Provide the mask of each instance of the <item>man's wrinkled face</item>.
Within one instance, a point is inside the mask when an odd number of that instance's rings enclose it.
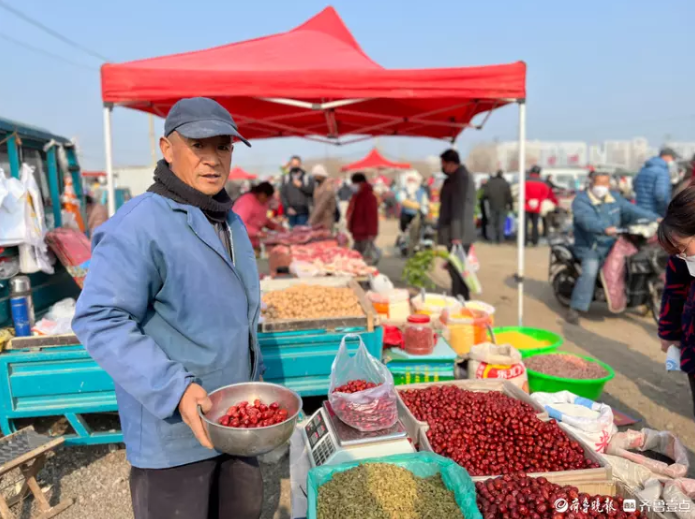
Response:
[[[233,145],[231,136],[219,136],[203,139],[189,139],[174,131],[169,136],[160,138],[160,148],[165,159],[176,176],[188,185],[200,192],[209,196],[214,196],[224,188],[231,168]]]

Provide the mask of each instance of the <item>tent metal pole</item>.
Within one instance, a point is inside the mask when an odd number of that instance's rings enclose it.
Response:
[[[526,107],[525,100],[518,100],[519,110],[519,144],[518,148],[519,180],[518,209],[517,241],[518,263],[517,281],[518,287],[518,325],[523,326],[524,284],[524,274],[526,227],[525,200],[525,170],[526,152],[525,148],[526,140]]]
[[[115,188],[113,166],[112,133],[112,122],[111,117],[113,108],[113,104],[105,103],[103,112],[104,122],[105,155],[107,183],[107,191],[108,213],[109,217],[112,217],[116,211]]]

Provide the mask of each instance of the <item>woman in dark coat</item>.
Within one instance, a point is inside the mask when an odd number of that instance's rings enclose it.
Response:
[[[662,350],[666,352],[671,344],[681,347],[681,370],[687,373],[695,408],[695,282],[695,208],[695,186],[689,186],[676,196],[668,206],[667,213],[660,225],[658,235],[660,243],[671,256],[668,263],[658,330]]]

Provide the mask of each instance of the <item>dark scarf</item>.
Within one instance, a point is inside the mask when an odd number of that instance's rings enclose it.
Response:
[[[198,207],[210,221],[221,223],[226,221],[227,214],[232,207],[232,200],[224,188],[217,194],[211,197],[200,192],[186,184],[173,173],[165,160],[160,160],[157,164],[154,174],[154,183],[149,187],[148,192],[155,193],[179,203]]]

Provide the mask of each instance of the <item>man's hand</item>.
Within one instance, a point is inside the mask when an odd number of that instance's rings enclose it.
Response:
[[[302,186],[302,182],[300,180],[296,179],[293,180],[293,185],[298,188],[301,188]]]
[[[606,229],[604,231],[607,236],[615,236],[617,233],[617,228],[615,227],[610,227]]]
[[[674,342],[670,340],[660,339],[661,348],[662,352],[666,353],[668,349],[671,345],[674,345],[679,346],[676,344],[674,344]]]
[[[293,216],[297,214],[295,209],[294,211],[294,209],[290,207],[290,208],[287,209],[287,214],[289,215],[293,215]]]
[[[207,431],[198,413],[198,405],[202,408],[203,414],[211,410],[212,404],[204,388],[197,384],[192,383],[185,391],[180,401],[178,408],[184,422],[190,427],[200,444],[209,449],[213,449],[213,446],[208,436]]]
[[[462,241],[458,239],[456,239],[451,241],[452,245],[461,245],[462,243]]]

